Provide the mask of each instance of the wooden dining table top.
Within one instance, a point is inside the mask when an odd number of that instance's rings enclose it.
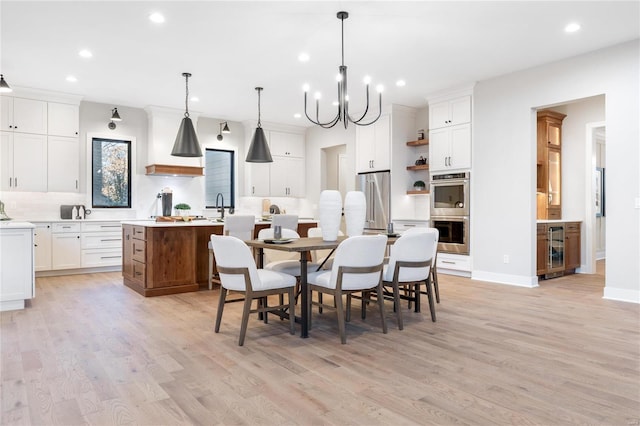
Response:
[[[343,241],[349,237],[340,235],[336,241],[326,241],[321,238],[323,237],[305,237],[297,239],[291,239],[291,241],[286,243],[271,243],[264,240],[249,240],[244,242],[249,246],[254,248],[271,249],[290,252],[302,252],[316,250],[334,249]],[[397,237],[388,237],[388,244],[391,244],[397,240]]]

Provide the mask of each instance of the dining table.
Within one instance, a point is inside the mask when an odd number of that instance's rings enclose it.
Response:
[[[347,236],[340,236],[334,241],[326,241],[321,237],[307,237],[282,241],[274,240],[263,240],[257,239],[245,241],[246,244],[257,251],[257,267],[262,269],[264,260],[264,249],[270,249],[288,252],[295,252],[299,253],[300,261],[301,315],[300,313],[301,334],[301,338],[307,338],[308,336],[311,311],[309,308],[307,277],[308,265],[307,263],[311,252],[317,250],[331,250],[329,257],[332,253]],[[388,236],[387,244],[392,244],[397,240],[396,235]]]

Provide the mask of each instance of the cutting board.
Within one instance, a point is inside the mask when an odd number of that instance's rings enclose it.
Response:
[[[194,216],[184,217],[182,216],[158,216],[160,217],[156,217],[156,222],[190,222],[196,217]]]

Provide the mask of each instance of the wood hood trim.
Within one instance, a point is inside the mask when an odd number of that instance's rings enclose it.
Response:
[[[191,177],[204,176],[204,167],[182,166],[154,164],[146,166],[146,175],[165,176],[180,176]]]

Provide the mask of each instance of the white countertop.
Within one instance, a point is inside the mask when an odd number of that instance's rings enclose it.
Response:
[[[31,223],[22,221],[7,220],[5,221],[0,221],[0,229],[27,229],[36,228],[34,227],[36,226]]]
[[[216,220],[193,220],[189,222],[177,221],[179,222],[157,222],[154,220],[149,219],[143,220],[133,220],[125,220],[119,221],[123,224],[134,225],[149,227],[179,227],[202,226],[223,226],[225,222],[220,222]],[[311,219],[300,219],[297,223],[317,223],[318,221]],[[263,224],[271,224],[271,221],[256,220],[256,225]]]
[[[564,219],[559,219],[561,220],[555,219],[552,220],[550,219],[546,220],[537,220],[537,223],[543,224],[546,223],[558,223],[577,222],[579,223],[583,221],[582,220]]]

